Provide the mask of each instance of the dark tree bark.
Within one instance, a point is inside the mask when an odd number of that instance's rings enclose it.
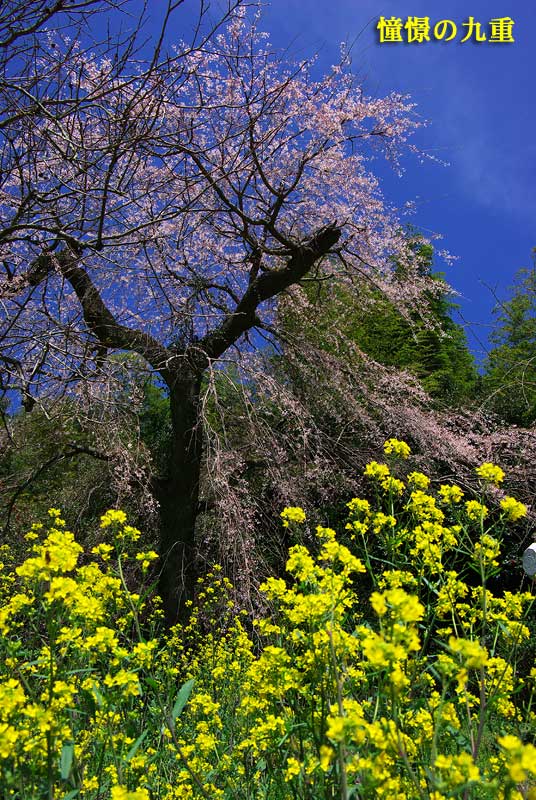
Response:
[[[162,600],[166,626],[171,626],[186,615],[186,600],[193,598],[197,575],[195,565],[195,529],[198,506],[202,451],[202,433],[199,416],[199,397],[201,377],[198,372],[177,379],[170,391],[170,405],[172,425],[172,435],[166,476],[156,483],[156,498],[159,504],[160,526],[160,560],[159,593]]]

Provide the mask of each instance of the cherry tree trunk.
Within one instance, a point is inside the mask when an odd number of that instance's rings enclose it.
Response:
[[[177,380],[170,391],[170,402],[172,425],[172,439],[169,456],[167,476],[159,482],[156,494],[160,509],[160,564],[159,593],[162,599],[166,626],[171,626],[185,616],[185,602],[193,597],[196,579],[195,562],[195,526],[198,503],[202,448],[202,432],[199,423],[199,396],[201,376],[194,374],[188,377]]]

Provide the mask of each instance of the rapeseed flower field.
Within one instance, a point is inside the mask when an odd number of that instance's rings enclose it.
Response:
[[[477,469],[483,495],[474,498],[455,484],[433,485],[428,475],[403,470],[410,447],[392,438],[385,445],[386,463],[371,462],[365,470],[371,493],[348,501],[348,520],[340,533],[321,525],[311,532],[304,509],[290,506],[282,511],[282,525],[300,537],[289,553],[286,577],[269,577],[260,587],[267,611],[255,621],[235,608],[230,584],[217,566],[202,580],[189,622],[163,633],[159,606],[150,589],[132,591],[126,576],[147,576],[157,553],[135,551],[139,533],[120,510],[109,510],[101,519],[103,542],[86,553],[65,525],[59,509],[50,508],[47,524],[36,523],[27,536],[29,553],[23,564],[14,564],[8,547],[3,547],[0,577],[0,795],[15,800],[184,800],[198,798],[261,800],[365,800],[369,798],[509,800],[536,799],[536,718],[533,707],[536,676],[528,617],[535,598],[529,591],[491,591],[490,582],[500,574],[502,534],[528,511],[514,497],[490,498],[505,476],[500,467],[487,463]]]

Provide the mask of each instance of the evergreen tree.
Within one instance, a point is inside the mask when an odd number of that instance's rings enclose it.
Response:
[[[336,323],[343,328],[344,335],[364,353],[382,365],[406,370],[416,376],[427,393],[450,407],[459,406],[470,400],[475,393],[479,378],[473,357],[468,347],[464,328],[453,320],[452,313],[457,307],[449,297],[450,291],[441,273],[433,273],[433,248],[418,238],[413,247],[420,259],[422,276],[435,281],[435,290],[426,292],[427,315],[424,319],[416,310],[403,313],[382,293],[369,284],[362,285],[360,303],[341,287],[332,288],[324,284],[309,283],[306,292],[309,300],[319,308],[315,323],[316,332],[314,336],[316,343],[329,350],[330,345],[321,338]],[[286,326],[294,327],[299,321],[291,322],[292,310],[286,308]],[[398,263],[396,269],[402,281],[404,268]],[[341,323],[341,307],[344,308],[344,319]]]
[[[493,410],[509,423],[523,425],[532,425],[536,420],[536,248],[533,252],[533,267],[519,270],[514,285],[510,288],[511,296],[508,300],[498,303],[494,310],[497,322],[497,326],[490,339],[496,345],[488,355],[484,380],[484,389]]]

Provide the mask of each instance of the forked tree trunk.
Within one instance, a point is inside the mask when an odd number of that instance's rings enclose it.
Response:
[[[202,448],[202,433],[199,423],[199,396],[201,380],[201,375],[191,375],[176,381],[170,391],[170,402],[172,426],[172,438],[166,478],[160,482],[157,492],[157,497],[160,507],[159,533],[160,537],[160,564],[159,593],[162,599],[166,626],[169,627],[185,617],[187,600],[192,598],[197,577],[195,567],[195,526],[198,504]]]

